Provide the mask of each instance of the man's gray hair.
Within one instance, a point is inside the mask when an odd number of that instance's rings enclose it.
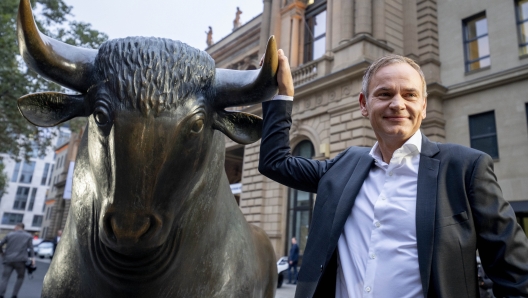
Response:
[[[407,57],[392,54],[380,58],[372,63],[367,69],[364,74],[362,84],[362,89],[361,91],[367,99],[369,95],[368,88],[372,78],[377,72],[381,68],[386,66],[398,63],[405,63],[409,65],[415,69],[419,74],[421,78],[423,87],[423,97],[426,98],[427,94],[426,84],[424,75],[419,65],[413,60]]]

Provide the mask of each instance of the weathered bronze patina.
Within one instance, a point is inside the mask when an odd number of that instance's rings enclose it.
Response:
[[[35,26],[29,0],[21,0],[18,19],[18,37],[21,54],[29,67],[48,79],[80,93],[76,95],[49,92],[26,95],[18,100],[20,112],[32,123],[39,126],[53,126],[77,116],[88,116],[87,129],[79,149],[74,176],[71,207],[66,227],[43,286],[42,297],[273,297],[277,278],[274,252],[268,238],[262,230],[247,223],[233,198],[224,169],[224,134],[238,143],[250,143],[260,139],[261,119],[251,114],[224,111],[225,107],[258,103],[271,97],[277,90],[275,78],[278,64],[274,37],[270,38],[262,69],[253,71],[216,70],[214,62],[208,54],[179,42],[165,39],[136,37],[107,41],[99,50],[83,49],[67,45],[41,34]]]

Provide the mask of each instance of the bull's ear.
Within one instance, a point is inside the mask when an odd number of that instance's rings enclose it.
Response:
[[[79,116],[89,116],[90,112],[87,106],[83,95],[72,95],[54,92],[45,92],[26,95],[18,99],[18,107],[23,116],[34,125],[44,127],[50,127]]]
[[[221,111],[216,114],[215,121],[212,127],[222,132],[232,140],[240,144],[249,144],[257,141],[261,137],[262,125],[262,118],[251,114],[240,112],[235,112]]]

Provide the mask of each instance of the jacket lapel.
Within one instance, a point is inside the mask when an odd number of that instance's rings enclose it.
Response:
[[[422,134],[422,146],[418,174],[417,190],[416,211],[416,231],[419,267],[424,296],[427,297],[429,286],[430,274],[434,241],[435,221],[435,214],[437,202],[437,181],[440,161],[432,157],[440,151],[437,144],[430,141]]]
[[[340,196],[335,214],[331,232],[330,243],[337,245],[337,240],[339,239],[345,223],[351,211],[358,193],[369,173],[374,160],[368,153],[362,155],[352,173],[348,178],[349,179]],[[335,248],[336,247],[330,247],[329,251],[327,251],[327,259],[331,256]]]

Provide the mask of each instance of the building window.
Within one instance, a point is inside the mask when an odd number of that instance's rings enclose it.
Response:
[[[49,207],[48,209],[47,207],[46,214],[46,220],[50,219],[50,218],[52,211],[53,207]]]
[[[36,196],[37,188],[33,188],[31,194],[30,199],[27,210],[30,211],[32,211],[34,206]]]
[[[309,227],[311,221],[314,202],[314,194],[290,188],[289,190],[288,211],[288,226],[287,233],[288,237],[286,243],[286,251],[288,251],[291,246],[291,238],[296,237],[299,247],[301,256],[307,243]],[[293,151],[293,156],[301,156],[307,158],[312,158],[314,155],[314,149],[312,143],[306,140],[298,144]]]
[[[3,214],[2,220],[2,224],[5,225],[15,225],[22,222],[24,214],[12,213],[7,213],[7,212]]]
[[[303,62],[306,63],[317,59],[323,56],[326,50],[326,2],[322,1],[314,1],[314,3],[308,6],[305,13],[304,42]]]
[[[488,154],[495,159],[499,158],[497,138],[495,119],[494,111],[493,111],[483,113],[469,116],[470,139],[471,147],[484,152]]]
[[[43,220],[43,216],[41,215],[34,215],[32,223],[32,227],[41,227]]]
[[[17,162],[14,169],[13,174],[13,176],[11,178],[11,182],[16,182],[18,178],[18,175],[20,170],[21,162]]]
[[[528,124],[528,103],[525,103],[525,110],[526,116],[527,126]]]
[[[464,36],[465,52],[465,61],[466,71],[470,71],[479,69],[490,66],[490,55],[487,20],[485,12],[464,20],[463,23]]]
[[[15,198],[13,209],[18,210],[25,210],[29,193],[30,188],[28,187],[18,187]]]
[[[51,166],[50,175],[49,175],[50,177],[48,181],[48,186],[49,186],[52,180],[52,177],[54,169],[54,165]]]
[[[524,55],[528,54],[528,0],[516,0],[516,17],[518,30],[519,48],[519,54]]]
[[[50,164],[48,163],[46,163],[44,168],[43,173],[41,180],[41,185],[46,185],[48,175],[49,171]]]
[[[35,167],[35,162],[33,161],[29,161],[31,162],[24,162],[21,173],[19,182],[22,183],[31,183]]]

